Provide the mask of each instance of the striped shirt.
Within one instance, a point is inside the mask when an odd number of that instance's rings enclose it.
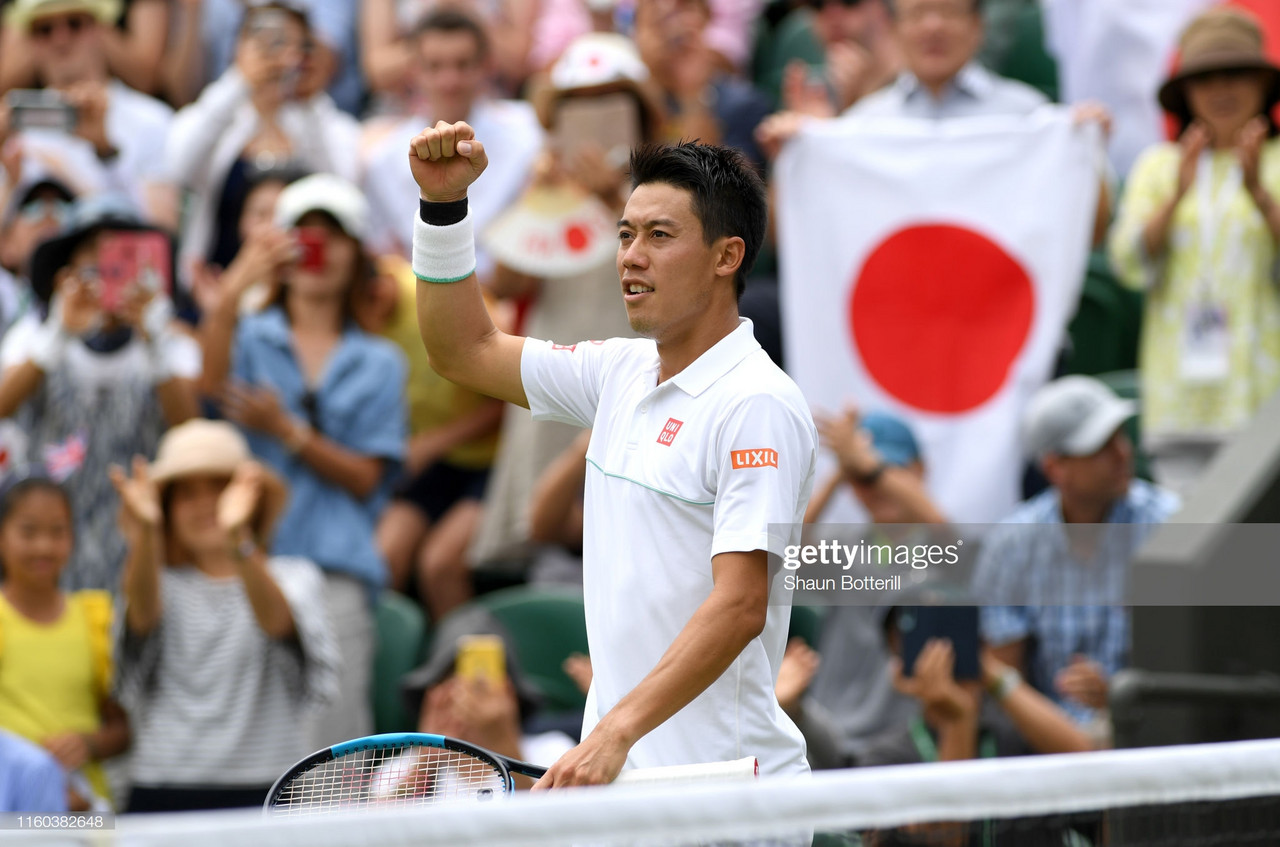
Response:
[[[1032,686],[1061,705],[1075,721],[1086,724],[1095,717],[1094,711],[1059,695],[1053,680],[1079,654],[1099,664],[1107,678],[1127,665],[1129,652],[1129,613],[1123,605],[1127,564],[1154,524],[1163,523],[1180,506],[1177,496],[1142,480],[1132,481],[1127,496],[1114,505],[1105,523],[1121,526],[1100,536],[1100,553],[1088,563],[1079,561],[1069,548],[1057,490],[1051,488],[1020,505],[1002,525],[994,528],[983,544],[972,582],[975,594],[986,603],[1015,602],[1020,605],[984,605],[980,612],[982,639],[995,647],[1026,639],[1031,642],[1024,666]]]
[[[271,640],[259,627],[240,578],[212,578],[193,567],[166,567],[161,572],[162,617],[158,626],[144,637],[120,627],[117,685],[133,722],[132,782],[149,787],[212,786],[256,787],[270,785],[291,765],[311,752],[301,718],[302,711],[331,697],[336,681],[337,652],[326,614],[321,571],[304,558],[271,557],[267,566],[290,606],[297,634],[296,640]]]

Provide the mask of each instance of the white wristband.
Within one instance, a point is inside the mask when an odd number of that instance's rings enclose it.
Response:
[[[457,223],[444,226],[433,226],[426,223],[419,216],[415,216],[414,226],[412,269],[419,280],[431,283],[452,283],[462,281],[474,273],[476,268],[474,235],[471,217],[468,211],[467,217]]]

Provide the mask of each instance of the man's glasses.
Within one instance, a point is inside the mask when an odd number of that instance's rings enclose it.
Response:
[[[43,40],[49,39],[60,29],[65,27],[72,36],[78,35],[82,32],[86,31],[96,23],[92,16],[84,14],[76,14],[42,18],[31,25],[31,33],[33,37]]]

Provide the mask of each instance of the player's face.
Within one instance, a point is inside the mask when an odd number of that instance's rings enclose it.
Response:
[[[676,340],[696,326],[700,317],[709,314],[717,288],[724,288],[727,283],[716,275],[717,260],[723,247],[720,239],[710,245],[705,244],[701,222],[693,211],[691,194],[686,190],[662,183],[650,183],[636,187],[627,203],[619,228],[617,267],[621,282],[624,302],[632,329],[659,342]]]

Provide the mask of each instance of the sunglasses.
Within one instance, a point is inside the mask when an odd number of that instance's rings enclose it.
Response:
[[[31,27],[31,35],[37,39],[46,40],[52,37],[59,29],[66,28],[71,35],[76,36],[94,26],[96,22],[92,16],[85,14],[76,14],[53,17],[43,18],[33,23]]]
[[[20,207],[19,216],[24,222],[33,223],[46,218],[52,218],[59,222],[65,221],[71,209],[71,204],[62,200],[48,198],[29,201]]]

